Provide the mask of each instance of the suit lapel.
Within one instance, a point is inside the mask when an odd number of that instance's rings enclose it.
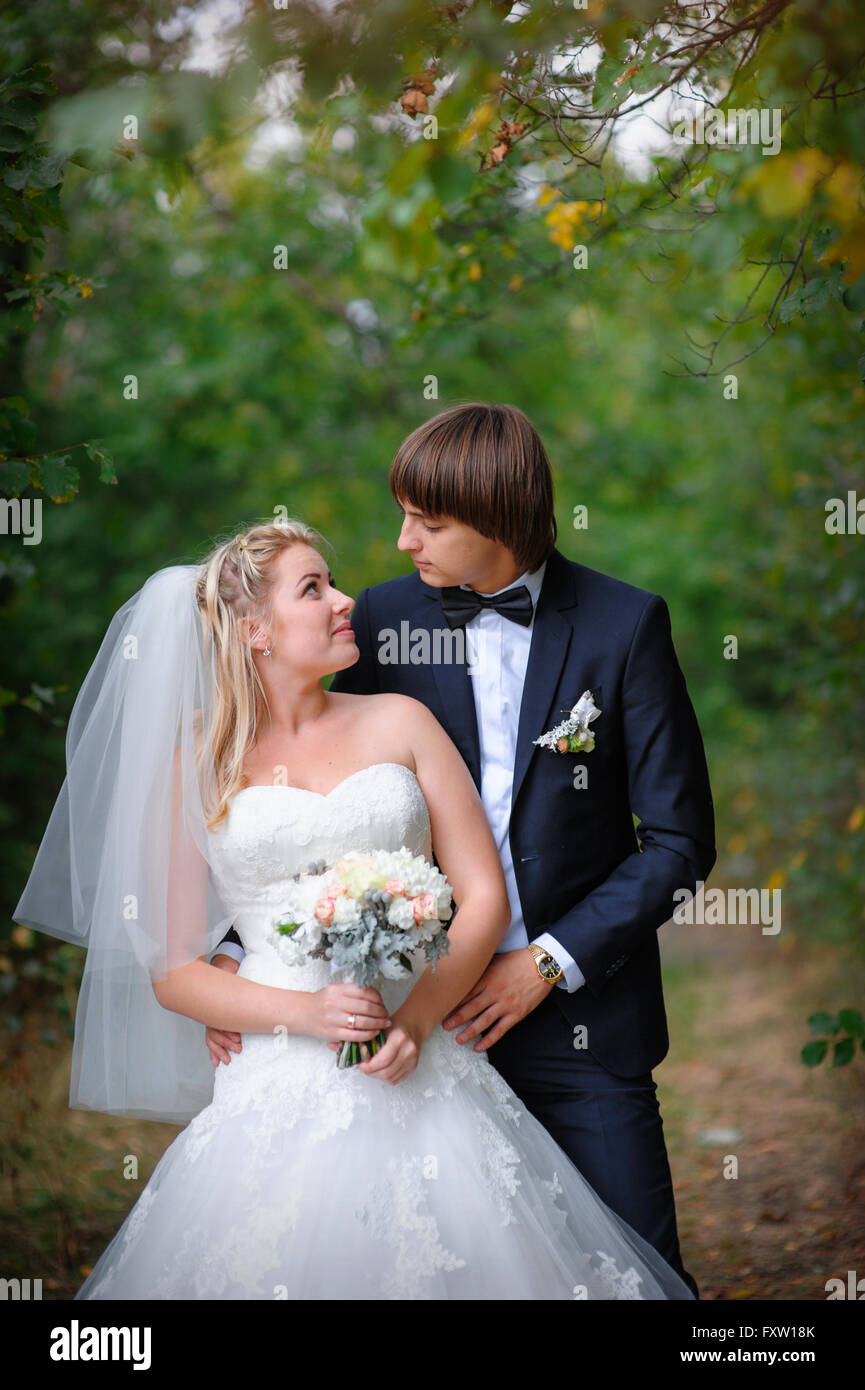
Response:
[[[572,622],[563,616],[563,611],[574,607],[577,603],[574,573],[560,552],[554,550],[549,558],[535,614],[532,638],[520,710],[516,748],[512,797],[512,808],[516,801],[532,757],[540,752],[532,742],[547,728],[560,721],[565,715],[551,710],[571,642],[573,630]]]

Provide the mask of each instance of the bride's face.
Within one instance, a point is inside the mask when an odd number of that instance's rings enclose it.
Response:
[[[358,660],[359,653],[349,621],[355,600],[334,587],[327,564],[316,550],[300,542],[285,549],[273,564],[274,581],[270,596],[271,614],[269,623],[256,631],[252,644],[260,651],[270,644],[272,654],[265,662],[271,675],[278,667],[294,674],[303,673],[315,678],[347,668]]]

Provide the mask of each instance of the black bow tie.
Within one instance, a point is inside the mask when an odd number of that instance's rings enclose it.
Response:
[[[519,585],[498,595],[485,595],[457,586],[444,587],[441,591],[442,608],[446,621],[451,629],[463,626],[484,609],[493,609],[505,617],[525,627],[531,624],[533,613],[533,605],[530,592],[525,585]]]

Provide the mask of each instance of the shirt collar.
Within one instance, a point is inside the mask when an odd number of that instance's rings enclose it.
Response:
[[[503,588],[491,595],[485,595],[488,597],[497,596],[523,584],[528,590],[532,601],[533,607],[537,607],[537,602],[543,582],[547,561],[545,560],[537,569],[531,572],[527,571]],[[459,588],[469,589],[469,585],[463,584]]]

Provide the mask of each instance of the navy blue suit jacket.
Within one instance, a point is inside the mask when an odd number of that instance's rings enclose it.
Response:
[[[570,1026],[586,1025],[588,1050],[609,1071],[625,1077],[647,1072],[660,1062],[669,1048],[656,929],[673,915],[675,891],[706,879],[715,860],[713,806],[701,734],[672,642],[668,607],[660,597],[571,561],[552,550],[537,605],[520,715],[514,767],[510,845],[529,940],[547,930],[564,945],[581,969],[587,983],[573,994],[557,987],[551,992]],[[413,574],[362,591],[351,616],[361,658],[334,678],[333,690],[365,694],[392,690],[418,699],[431,710],[455,743],[480,789],[480,755],[471,679],[464,663],[391,661],[386,631],[441,632],[439,654],[449,652],[450,632],[442,613],[440,593]],[[602,713],[591,725],[596,747],[586,755],[562,754],[532,745],[534,739],[560,721],[587,689]],[[574,786],[576,766],[586,768],[587,787]]]

